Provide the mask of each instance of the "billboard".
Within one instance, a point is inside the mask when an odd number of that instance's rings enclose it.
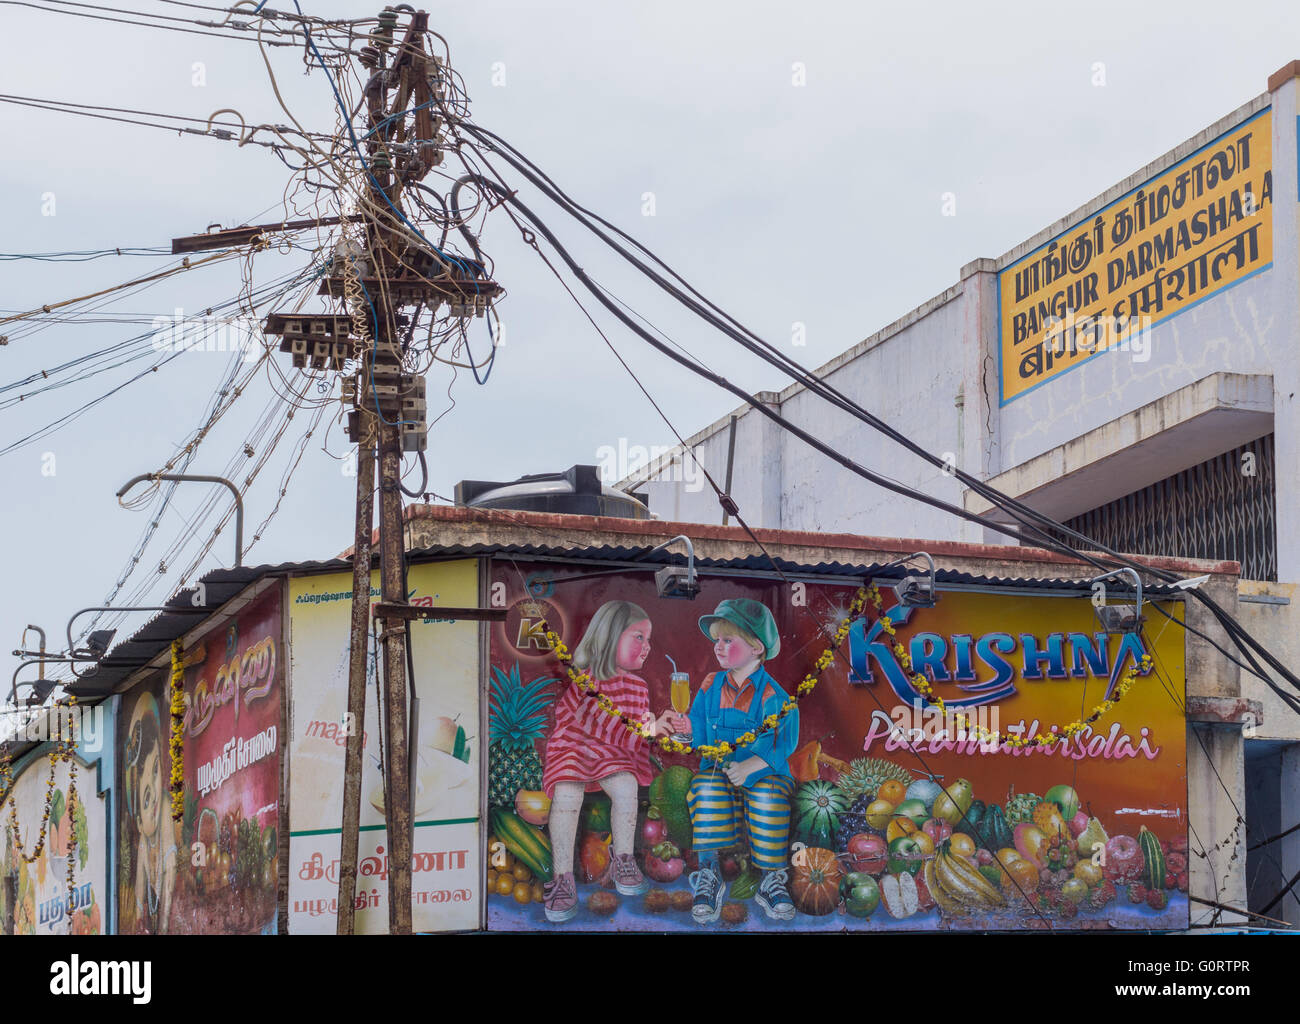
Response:
[[[234,619],[206,633],[184,650],[183,811],[180,821],[173,820],[169,781],[171,773],[169,672],[163,671],[122,697],[118,734],[121,811],[119,878],[119,932],[123,934],[201,933],[266,935],[276,930],[283,651],[280,589],[273,586]]]
[[[12,911],[15,935],[95,935],[108,933],[110,925],[108,883],[108,796],[100,777],[100,759],[80,742],[76,754],[76,801],[70,799],[72,763],[54,756],[55,746],[42,746],[14,766],[12,790],[0,801],[0,879],[11,879],[11,885],[0,884],[0,921],[8,921]],[[39,856],[29,863],[25,856],[37,848],[47,792],[51,792],[47,836]],[[76,847],[72,855],[70,888],[68,844],[75,835]],[[7,906],[11,887],[15,898],[13,907]],[[17,834],[13,827],[14,817],[20,826]]]
[[[411,623],[412,660],[420,704],[412,874],[412,922],[417,932],[477,929],[480,915],[479,821],[479,634],[476,622],[446,620],[434,613]],[[293,735],[291,740],[289,926],[292,933],[332,934],[336,933],[345,757],[352,576],[348,573],[292,579],[289,583]],[[372,633],[369,646],[363,742],[355,928],[358,933],[385,933],[388,927],[388,868],[378,704],[377,646]],[[479,605],[478,562],[471,559],[409,566],[409,602],[417,606],[473,607]],[[371,575],[371,605],[380,599],[378,572]]]
[[[1110,204],[1087,221],[1075,225],[999,272],[1000,401],[1007,403],[1105,351],[1129,351],[1138,362],[1150,358],[1150,328],[1273,265],[1272,216],[1271,111],[1266,109]]]
[[[882,583],[880,608],[849,614],[859,588],[842,582],[705,576],[695,601],[660,599],[651,573],[494,561],[491,584],[509,606],[506,620],[490,627],[488,927],[499,930],[803,931],[1070,928],[1184,928],[1188,924],[1183,629],[1164,620],[1150,634],[1106,635],[1087,599],[945,591],[934,608],[905,608]],[[914,686],[909,661],[946,705],[1005,738],[1063,731],[1109,698],[1123,698],[1049,750],[983,742],[941,714]],[[583,692],[548,646],[543,623],[556,632],[596,689]],[[844,637],[833,660],[823,656],[838,628]],[[816,688],[794,700],[810,675]]]

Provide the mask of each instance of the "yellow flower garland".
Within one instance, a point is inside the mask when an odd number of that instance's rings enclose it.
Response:
[[[1030,737],[992,733],[981,725],[973,724],[962,711],[953,712],[956,725],[983,743],[1017,749],[1042,746],[1048,748],[1081,732],[1113,708],[1128,692],[1135,682],[1140,670],[1144,672],[1151,670],[1152,662],[1150,655],[1144,655],[1139,664],[1132,665],[1116,688],[1115,695],[1096,706],[1088,717],[1069,724],[1053,732],[1039,732]],[[895,627],[887,615],[879,614],[882,631],[896,640],[892,649],[906,672],[912,672],[911,656],[901,642],[897,642]],[[909,677],[912,683],[942,715],[946,715],[946,707],[942,698],[935,694],[927,678],[921,673],[914,673]],[[878,588],[873,582],[869,591],[871,602],[880,614],[883,602]]]
[[[718,760],[753,744],[761,736],[777,728],[783,718],[798,707],[799,701],[813,691],[817,684],[819,674],[834,661],[834,652],[846,639],[852,623],[865,609],[868,591],[861,587],[850,604],[848,612],[834,631],[831,646],[825,649],[814,663],[815,672],[808,672],[796,687],[795,695],[784,702],[779,713],[767,716],[758,730],[744,733],[734,743],[702,744],[694,747],[671,738],[654,736],[650,728],[640,721],[632,718],[615,705],[606,695],[599,691],[589,674],[573,666],[571,653],[558,634],[545,626],[545,639],[558,660],[566,666],[568,678],[596,701],[601,710],[620,719],[625,729],[648,740],[653,740],[666,752],[680,754],[697,754],[705,759]]]
[[[883,602],[877,585],[873,582],[869,588],[860,588],[849,606],[849,612],[834,630],[832,643],[815,659],[813,672],[808,672],[796,687],[795,694],[784,702],[779,713],[766,717],[758,730],[742,734],[733,745],[725,742],[692,746],[668,737],[658,737],[642,722],[631,718],[599,690],[589,674],[574,667],[571,653],[558,634],[543,624],[548,645],[559,661],[565,665],[568,678],[583,691],[590,695],[604,712],[619,719],[627,731],[656,742],[666,753],[697,754],[706,759],[720,759],[756,742],[757,738],[778,727],[780,721],[798,706],[799,701],[816,687],[819,674],[833,663],[836,651],[846,638],[853,622],[864,610],[868,600],[874,605],[883,632],[893,639],[893,651],[915,687],[944,716],[947,712],[945,702],[935,693],[926,676],[914,672],[909,652],[897,638],[895,626],[888,616],[881,613]],[[1095,707],[1089,716],[1052,732],[1041,732],[1029,737],[991,733],[982,726],[972,723],[962,711],[953,712],[956,725],[983,742],[1015,749],[1038,747],[1048,748],[1081,732],[1116,706],[1133,686],[1139,673],[1149,671],[1152,665],[1151,657],[1145,654],[1139,664],[1132,665],[1117,687],[1114,695]]]
[[[17,818],[16,801],[12,799],[13,782],[11,761],[8,755],[0,759],[0,793],[9,804],[10,820],[15,852],[29,864],[37,861],[44,851],[52,808],[52,802],[57,764],[61,761],[71,761],[76,746],[70,719],[70,738],[65,741],[62,735],[61,716],[56,716],[58,732],[57,741],[48,754],[49,774],[46,781],[46,792],[37,845],[30,855],[24,850],[20,825]],[[73,707],[76,703],[76,696],[70,696],[64,701],[58,701],[52,706],[55,711],[64,706]],[[75,761],[72,761],[70,793],[75,799]]]
[[[184,684],[183,650],[180,639],[175,639],[171,646],[170,702],[171,726],[170,742],[171,762],[170,788],[173,820],[179,821],[183,817],[184,801],[184,752],[183,748]]]

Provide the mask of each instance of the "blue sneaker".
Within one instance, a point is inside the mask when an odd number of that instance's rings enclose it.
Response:
[[[700,869],[688,876],[694,895],[692,913],[693,919],[698,923],[705,924],[714,922],[719,919],[726,888],[725,883],[718,872],[716,862],[709,862],[701,865]]]
[[[792,920],[795,916],[795,909],[786,886],[786,873],[784,869],[765,872],[755,899],[770,919],[782,921]]]

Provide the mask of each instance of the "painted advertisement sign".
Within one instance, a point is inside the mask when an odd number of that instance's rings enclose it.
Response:
[[[86,761],[81,748],[76,755],[76,800],[71,799],[72,762],[50,757],[49,748],[39,748],[15,767],[13,789],[0,807],[0,834],[4,841],[0,853],[0,879],[11,879],[15,901],[12,909],[7,903],[10,886],[0,884],[0,921],[7,921],[12,910],[15,935],[95,935],[109,932],[108,887],[108,810],[105,790],[99,777],[99,760]],[[47,838],[38,857],[30,862],[24,857],[38,847],[47,791],[52,791]],[[76,839],[72,858],[72,887],[68,878],[68,849],[70,836]],[[19,826],[17,834],[12,826],[15,817]]]
[[[209,632],[184,650],[184,801],[181,821],[174,821],[171,814],[170,705],[166,671],[123,697],[119,723],[123,803],[121,824],[119,932],[126,934],[193,933],[251,934],[275,932],[283,656],[280,590],[274,586],[232,621]]]
[[[498,930],[853,930],[1183,928],[1188,923],[1183,631],[1162,619],[1151,635],[1106,635],[1085,599],[944,592],[934,609],[903,608],[883,584],[881,610],[847,615],[858,588],[843,583],[706,577],[695,601],[660,599],[649,572],[585,574],[581,568],[497,561],[491,577],[510,607],[505,622],[492,625],[489,753],[488,924]],[[1063,729],[1119,693],[1123,699],[1050,750],[983,743],[919,695],[903,666],[908,659],[944,701],[990,732],[1021,738]],[[591,674],[597,694],[576,687],[545,641],[543,622],[560,634],[576,665]],[[827,663],[822,654],[847,618],[839,653]],[[713,753],[665,751],[663,736]],[[816,687],[798,702],[791,700],[811,674]]]
[[[999,273],[1001,404],[1005,404],[1105,351],[1128,351],[1139,361],[1149,358],[1150,328],[1219,292],[1273,265],[1272,214],[1271,111],[1266,109],[1098,212],[1090,221],[1077,224]]]
[[[431,612],[430,617],[411,622],[412,660],[420,704],[412,876],[412,922],[417,932],[468,930],[479,926],[479,668],[478,623],[443,619]],[[350,725],[346,720],[352,580],[349,573],[293,579],[289,590],[292,655],[293,732],[290,755],[293,826],[290,839],[289,926],[292,933],[336,933],[345,746]],[[358,933],[385,933],[388,927],[388,871],[375,646],[371,635],[363,735],[362,791],[355,926]],[[478,563],[473,559],[409,567],[410,603],[419,606],[473,607],[479,604]],[[378,573],[373,573],[371,605],[380,599]]]

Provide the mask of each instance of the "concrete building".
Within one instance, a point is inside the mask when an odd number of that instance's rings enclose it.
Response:
[[[1112,548],[1134,553],[1236,561],[1241,565],[1241,585],[1226,606],[1294,671],[1300,664],[1293,596],[1300,573],[1300,535],[1285,513],[1300,502],[1300,254],[1297,149],[1300,61],[1270,76],[1266,91],[998,258],[973,259],[959,270],[957,283],[816,370],[818,374],[936,456]],[[899,497],[850,474],[746,405],[687,439],[696,456],[718,480],[727,479],[748,523],[770,529],[929,538],[975,543],[1008,543],[996,530]],[[1300,819],[1300,721],[1263,683],[1215,655],[1201,667],[1209,678],[1189,678],[1189,691],[1260,702],[1263,720],[1225,710],[1206,742],[1244,744],[1250,843],[1275,835]],[[882,474],[997,523],[1006,516],[949,474],[923,461],[796,385],[757,397],[784,416]],[[711,491],[688,485],[677,448],[618,484],[647,495],[652,513],[675,522],[720,523],[722,514]],[[1300,869],[1300,833],[1249,854],[1250,908],[1260,910]],[[1300,924],[1300,901],[1288,895],[1268,913]]]

